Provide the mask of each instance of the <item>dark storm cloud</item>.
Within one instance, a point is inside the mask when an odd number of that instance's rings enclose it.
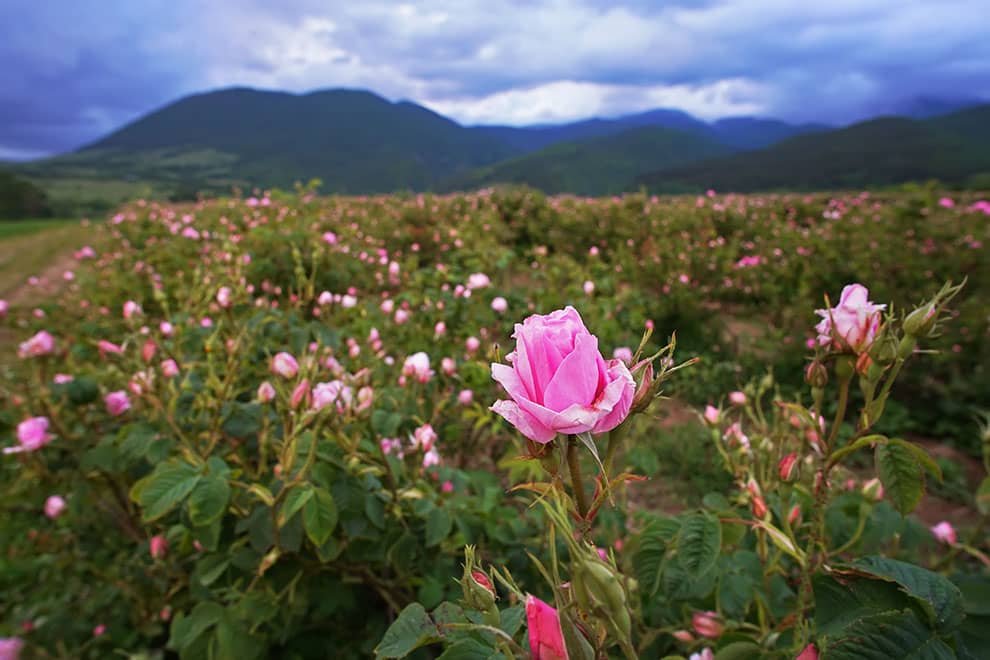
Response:
[[[338,86],[369,88],[392,99],[409,98],[465,122],[525,123],[617,114],[661,106],[679,107],[705,117],[750,113],[838,123],[897,109],[911,97],[984,98],[990,94],[990,40],[985,39],[986,0],[877,1],[833,0],[827,3],[795,3],[790,0],[678,0],[663,3],[635,0],[618,5],[597,0],[439,0],[416,2],[296,0],[278,3],[256,0],[163,0],[90,2],[6,0],[0,7],[5,39],[0,40],[0,157],[55,152],[75,147],[181,95],[209,88],[242,84],[295,91]]]

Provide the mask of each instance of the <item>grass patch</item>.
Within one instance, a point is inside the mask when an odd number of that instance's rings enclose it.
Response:
[[[24,285],[26,278],[40,274],[60,257],[69,254],[90,240],[93,230],[91,226],[83,226],[79,221],[67,220],[25,220],[0,223],[0,296],[8,296]]]

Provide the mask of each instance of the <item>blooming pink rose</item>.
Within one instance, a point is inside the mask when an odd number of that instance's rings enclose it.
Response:
[[[24,643],[20,638],[0,638],[0,660],[18,660],[22,648]]]
[[[42,330],[23,343],[19,345],[18,355],[22,358],[36,357],[51,354],[54,350],[54,339],[51,334],[46,331]]]
[[[689,657],[689,660],[715,660],[715,655],[711,648],[705,647],[699,652],[692,653]]]
[[[467,288],[470,290],[485,288],[491,285],[491,279],[484,273],[473,273],[468,277]]]
[[[957,542],[957,533],[953,526],[948,521],[942,521],[931,528],[931,532],[938,541],[950,545],[955,545]]]
[[[456,372],[456,362],[452,358],[448,357],[444,357],[441,361],[441,369],[444,374],[448,376],[453,376]]]
[[[728,397],[729,401],[733,405],[740,406],[745,405],[747,401],[747,397],[743,392],[739,391],[734,391],[729,393]]]
[[[364,386],[359,389],[357,395],[357,405],[354,409],[358,412],[364,411],[371,407],[374,399],[374,389],[370,386]]]
[[[425,468],[436,465],[440,464],[440,456],[435,446],[428,451],[424,454],[422,462],[422,467]]]
[[[413,445],[420,448],[428,452],[433,448],[434,444],[438,437],[431,424],[425,424],[415,429],[413,435]]]
[[[299,369],[298,363],[292,355],[286,352],[279,352],[273,357],[271,365],[271,371],[276,374],[286,379],[295,377]]]
[[[818,660],[819,655],[817,649],[814,644],[808,644],[794,660]]]
[[[17,437],[21,446],[9,447],[2,450],[6,454],[36,451],[49,443],[53,439],[52,435],[48,433],[49,421],[46,417],[33,417],[25,420],[19,423],[17,429]]]
[[[459,392],[458,397],[458,402],[462,405],[466,406],[471,404],[473,402],[474,394],[471,389],[464,389]]]
[[[719,409],[710,405],[706,405],[703,415],[705,421],[709,424],[714,426],[718,424],[720,420],[721,413]]]
[[[414,377],[418,382],[423,383],[428,382],[434,373],[430,368],[429,356],[424,352],[418,352],[407,357],[404,362],[402,370],[402,375],[409,377]]]
[[[104,400],[108,413],[113,416],[119,416],[130,409],[131,405],[127,393],[123,390],[108,393],[104,398]]]
[[[828,309],[815,310],[822,319],[814,328],[818,333],[818,343],[822,346],[832,345],[838,349],[850,349],[857,353],[864,353],[873,342],[882,321],[881,311],[887,306],[875,304],[868,300],[868,289],[860,284],[850,284],[843,288],[838,306]]]
[[[334,380],[329,382],[319,383],[313,388],[313,396],[312,407],[318,411],[330,405],[335,403],[338,410],[342,412],[352,405],[353,393],[351,388],[339,380]]]
[[[533,660],[568,660],[569,656],[566,646],[557,610],[541,600],[531,595],[527,595],[525,605],[530,651]]]
[[[232,292],[231,287],[224,286],[219,289],[216,298],[219,305],[223,308],[227,308],[231,306]]]
[[[59,517],[63,512],[66,507],[66,503],[62,496],[54,495],[47,498],[44,507],[45,516],[53,520]]]
[[[506,357],[512,365],[492,364],[492,377],[502,385],[512,400],[497,400],[491,409],[502,416],[527,437],[537,442],[548,443],[559,433],[570,434],[607,432],[619,425],[628,416],[635,390],[635,382],[626,365],[619,359],[605,361],[598,348],[598,339],[588,331],[577,311],[572,306],[546,315],[534,315],[515,325],[516,350]]]
[[[508,302],[504,297],[498,296],[492,300],[491,307],[496,313],[502,314],[506,312],[508,308]]]
[[[134,301],[128,300],[123,304],[123,316],[126,320],[138,315],[142,315],[143,311],[140,305]]]
[[[164,535],[159,534],[152,537],[149,542],[149,551],[152,558],[157,559],[164,558],[168,551],[168,543]]]
[[[166,378],[172,378],[178,375],[180,369],[174,359],[167,359],[161,363],[160,367],[163,375]]]

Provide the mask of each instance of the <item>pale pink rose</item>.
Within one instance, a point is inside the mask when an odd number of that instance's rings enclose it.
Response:
[[[723,436],[723,438],[730,447],[741,446],[744,450],[748,450],[750,446],[750,441],[747,435],[742,430],[740,422],[737,421],[731,424],[726,430]]]
[[[380,304],[380,308],[383,313],[387,315],[391,314],[394,309],[395,304],[393,300],[387,299]]]
[[[424,352],[418,352],[407,357],[404,362],[402,372],[404,376],[416,378],[417,382],[424,383],[428,382],[434,373],[430,368],[429,356]]]
[[[23,647],[24,643],[20,638],[0,638],[0,660],[18,660],[20,656],[20,652]]]
[[[465,347],[468,353],[473,353],[477,351],[480,347],[480,340],[476,337],[470,335],[465,342]]]
[[[467,289],[474,290],[488,287],[491,283],[490,277],[483,273],[473,273],[468,278]]]
[[[434,332],[435,336],[443,336],[446,332],[446,324],[442,321],[435,323]]]
[[[734,391],[729,393],[728,398],[729,402],[733,405],[738,406],[742,406],[746,404],[747,400],[745,393],[738,391]]]
[[[714,426],[718,424],[720,420],[721,413],[719,409],[710,405],[706,405],[703,416],[706,422],[711,425]]]
[[[337,243],[338,239],[337,240],[337,235],[333,232],[325,232],[322,236],[323,241],[329,245],[333,245]]]
[[[635,389],[635,381],[624,363],[616,358],[606,362],[598,349],[598,339],[588,331],[577,311],[572,306],[546,315],[533,315],[515,327],[516,350],[506,357],[512,365],[492,364],[492,377],[503,386],[511,400],[497,400],[491,409],[502,416],[528,438],[543,443],[551,441],[557,434],[604,433],[618,426],[629,413]]]
[[[259,386],[257,392],[257,398],[260,402],[265,403],[272,401],[276,395],[275,389],[269,381],[264,381]]]
[[[471,404],[473,402],[474,394],[471,389],[464,389],[459,392],[458,397],[458,402],[462,405],[466,406]]]
[[[374,391],[372,387],[368,386],[364,386],[359,389],[357,395],[357,403],[355,410],[359,412],[369,409],[372,405],[374,396]]]
[[[720,637],[724,630],[724,625],[721,618],[716,611],[700,611],[694,613],[692,617],[692,626],[695,632],[702,636],[714,639]]]
[[[131,408],[131,404],[127,392],[123,390],[107,393],[104,398],[104,403],[109,414],[113,416],[120,416]]]
[[[533,660],[568,660],[569,656],[565,642],[557,610],[541,600],[531,595],[527,595],[525,605],[530,652]]]
[[[705,647],[699,652],[692,653],[689,657],[689,660],[715,660],[715,655],[711,648]]]
[[[950,545],[955,545],[957,542],[957,533],[953,526],[948,521],[942,521],[931,528],[931,532],[938,541]]]
[[[66,507],[66,502],[61,496],[53,495],[46,499],[44,506],[44,510],[45,514],[48,518],[53,520],[59,517],[64,511]]]
[[[329,382],[319,383],[313,388],[313,396],[312,407],[316,410],[320,410],[335,403],[338,411],[342,412],[351,406],[353,398],[352,389],[339,380],[334,380]]]
[[[875,304],[868,300],[868,289],[860,284],[850,284],[843,288],[838,306],[828,309],[815,310],[822,320],[814,327],[818,334],[818,343],[822,346],[832,345],[838,350],[851,350],[856,353],[863,353],[869,349],[875,338],[882,321],[882,311],[887,306]]]
[[[436,447],[432,447],[429,451],[425,452],[422,461],[422,467],[426,468],[440,464],[440,457]]]
[[[133,300],[127,300],[123,306],[123,317],[126,319],[130,319],[135,316],[140,315],[143,313],[141,306]]]
[[[174,359],[167,359],[161,363],[160,368],[164,377],[171,379],[179,374],[179,368]]]
[[[394,312],[394,321],[397,325],[401,325],[407,322],[410,316],[410,312],[408,310],[400,308]]]
[[[631,348],[627,347],[619,347],[613,350],[613,358],[620,360],[628,366],[632,363],[633,355]]]
[[[414,448],[422,448],[424,452],[431,450],[438,437],[431,424],[425,424],[415,429],[413,435],[413,443]]]
[[[73,381],[74,377],[69,374],[60,373],[56,373],[53,378],[53,382],[56,384],[66,384]]]
[[[333,294],[328,291],[324,291],[318,296],[317,303],[321,306],[327,306],[333,304]]]
[[[54,339],[51,334],[46,331],[42,330],[26,341],[20,344],[18,352],[19,357],[24,358],[37,357],[50,354],[54,352]]]
[[[583,290],[585,294],[590,296],[594,293],[595,289],[595,285],[593,281],[588,280],[583,283]]]
[[[491,308],[497,313],[502,314],[506,312],[508,308],[508,304],[507,300],[503,297],[500,296],[493,299],[491,304]]]
[[[953,208],[955,204],[951,198],[947,197],[943,197],[939,199],[939,205],[944,208]]]
[[[223,308],[229,308],[232,301],[232,291],[230,287],[224,286],[218,290],[216,297],[218,304]]]
[[[441,361],[441,369],[444,374],[448,376],[453,376],[456,372],[456,361],[449,357],[444,357]]]
[[[342,307],[346,309],[352,308],[357,305],[357,298],[353,295],[347,294],[342,296],[340,302]]]
[[[169,545],[164,535],[159,534],[152,537],[149,542],[149,550],[150,554],[153,559],[160,559],[165,557],[168,551]]]
[[[3,452],[7,454],[36,451],[52,441],[53,437],[48,431],[50,423],[46,417],[32,417],[19,423],[17,429],[17,438],[20,446],[4,448]]]
[[[174,331],[174,328],[171,323],[166,321],[162,321],[159,326],[161,332],[164,336],[168,337],[172,335]]]
[[[271,371],[277,375],[287,379],[293,378],[297,375],[299,368],[298,363],[292,355],[286,352],[279,352],[273,357],[271,365]]]

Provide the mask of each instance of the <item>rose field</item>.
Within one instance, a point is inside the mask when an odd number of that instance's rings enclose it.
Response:
[[[990,204],[985,197],[920,189],[890,193],[571,197],[505,187],[472,194],[326,197],[302,189],[180,204],[136,201],[85,231],[85,240],[0,304],[0,658],[494,658],[888,659],[990,658],[990,258]]]

